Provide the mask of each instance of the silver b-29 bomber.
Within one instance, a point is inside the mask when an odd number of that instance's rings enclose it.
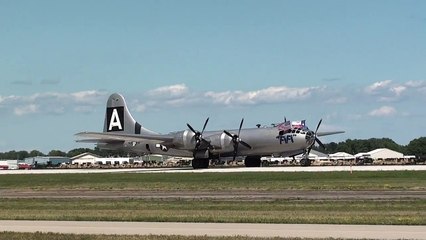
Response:
[[[314,132],[305,125],[305,121],[285,121],[270,127],[242,128],[244,119],[242,119],[238,129],[228,130],[205,131],[210,118],[207,118],[201,131],[195,129],[191,125],[187,124],[188,129],[167,134],[160,134],[145,128],[134,119],[128,109],[124,97],[116,93],[110,96],[107,102],[103,132],[82,132],[75,135],[84,139],[76,140],[80,142],[95,142],[100,149],[120,150],[142,154],[162,154],[172,156],[193,157],[192,165],[194,169],[208,168],[210,159],[217,159],[223,157],[230,157],[245,156],[245,167],[260,167],[262,156],[292,156],[303,154],[301,165],[311,165],[308,156],[312,147],[315,143],[324,146],[317,137],[334,134],[343,133],[343,131],[327,132],[317,132],[321,124],[321,119]]]

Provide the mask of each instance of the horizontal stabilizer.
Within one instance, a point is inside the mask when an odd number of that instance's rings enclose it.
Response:
[[[92,140],[97,139],[99,143],[100,142],[105,142],[106,140],[125,141],[133,141],[135,142],[151,140],[151,141],[157,143],[170,142],[174,139],[173,138],[172,136],[165,135],[161,135],[139,134],[122,134],[114,132],[80,132],[82,133],[77,133],[76,136],[84,138],[90,138],[87,140]]]
[[[100,143],[113,144],[121,143],[125,142],[122,140],[118,140],[102,139],[79,139],[81,140],[76,140],[76,142],[83,143]]]
[[[328,132],[319,132],[318,131],[317,136],[324,136],[338,134],[345,133],[345,131],[332,131]]]

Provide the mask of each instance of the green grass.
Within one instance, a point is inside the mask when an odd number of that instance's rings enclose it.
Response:
[[[148,174],[136,173],[107,173],[85,174],[50,174],[0,175],[0,189],[31,189],[35,190],[60,189],[81,189],[104,190],[130,190],[134,189],[143,190],[206,190],[210,191],[219,190],[283,190],[287,189],[316,190],[320,189],[325,190],[426,190],[426,173],[422,171],[393,171],[391,172],[355,172],[351,174],[347,172],[323,172],[308,173],[304,172],[292,173],[166,173],[152,173]]]
[[[58,220],[91,221],[146,221],[169,222],[224,222],[247,223],[268,223],[343,224],[384,224],[407,225],[426,225],[426,200],[366,200],[347,201],[341,200],[323,200],[319,201],[301,200],[280,200],[268,202],[236,201],[190,200],[166,200],[154,201],[135,199],[99,199],[95,200],[79,199],[1,199],[2,211],[0,211],[0,219],[5,220]]]
[[[426,200],[417,199],[393,200],[291,200],[257,201],[184,200],[176,199],[168,200],[120,199],[75,199],[71,198],[57,199],[4,199],[0,198],[2,208],[0,219],[17,220],[21,219],[38,220],[154,221],[203,222],[279,223],[313,223],[336,224],[381,224],[426,225]],[[347,172],[303,173],[158,173],[151,174],[133,173],[62,174],[22,175],[0,175],[0,189],[41,191],[46,190],[125,190],[174,191],[178,190],[197,191],[236,190],[277,191],[290,189],[305,190],[426,190],[426,173],[422,171],[396,171],[394,172],[355,172],[351,174]]]

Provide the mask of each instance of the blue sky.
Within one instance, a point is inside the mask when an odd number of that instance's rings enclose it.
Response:
[[[425,136],[426,96],[426,1],[236,1],[129,1],[57,1],[53,0],[31,1],[0,0],[0,114],[1,120],[0,151],[37,149],[46,152],[55,149],[66,151],[79,147],[90,147],[94,145],[75,143],[74,134],[81,131],[102,131],[105,103],[110,93],[118,92],[124,95],[135,118],[147,128],[163,133],[184,129],[187,122],[200,129],[206,118],[210,116],[209,130],[237,128],[243,116],[247,127],[260,123],[268,125],[286,118],[295,120],[306,119],[308,125],[314,129],[319,119],[323,119],[321,130],[346,130],[345,134],[321,138],[323,142],[386,137],[404,145],[414,138]]]

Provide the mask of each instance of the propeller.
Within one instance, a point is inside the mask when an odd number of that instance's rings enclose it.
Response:
[[[315,143],[315,142],[319,144],[318,145],[322,148],[325,149],[325,147],[323,143],[321,142],[317,136],[317,132],[322,122],[322,120],[321,118],[317,126],[313,136],[315,139],[312,144],[308,147],[307,152],[308,157],[309,155],[309,154],[312,148]]]
[[[238,134],[232,134],[229,132],[225,130],[224,131],[225,134],[232,138],[233,145],[234,149],[233,154],[233,159],[234,161],[238,152],[239,143],[246,147],[250,149],[252,148],[250,145],[239,138],[241,130],[244,121],[244,117],[241,121],[238,132]]]
[[[201,144],[201,142],[204,142],[208,144],[210,143],[206,140],[202,138],[202,135],[206,127],[209,120],[209,118],[207,118],[204,124],[203,128],[201,132],[197,131],[188,123],[187,124],[188,128],[196,135],[194,137],[196,142],[195,149],[195,151],[197,151]]]

